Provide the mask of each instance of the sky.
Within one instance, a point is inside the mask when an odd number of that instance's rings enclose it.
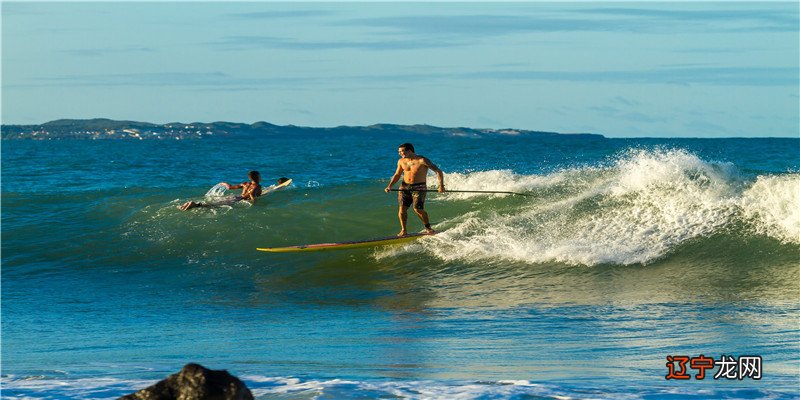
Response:
[[[157,123],[223,121],[323,127],[384,123],[432,125],[446,127],[507,128],[574,133],[598,133],[611,137],[800,137],[800,2],[514,2],[510,3],[314,2],[1,2],[2,17],[2,124],[38,124],[61,118],[106,118]]]

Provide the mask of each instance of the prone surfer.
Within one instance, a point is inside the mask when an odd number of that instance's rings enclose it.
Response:
[[[413,205],[413,210],[424,224],[426,234],[436,233],[431,227],[428,214],[424,209],[424,203],[427,191],[427,186],[426,182],[428,169],[432,170],[436,173],[438,181],[438,192],[445,192],[444,179],[444,174],[436,165],[424,156],[417,155],[411,142],[399,145],[398,152],[400,158],[397,163],[397,168],[388,185],[385,189],[387,193],[391,191],[392,186],[402,178],[402,182],[399,188],[398,196],[399,210],[398,216],[400,221],[401,229],[397,236],[407,236],[407,209]]]
[[[242,194],[235,197],[231,200],[234,202],[245,200],[255,204],[256,198],[260,197],[262,193],[262,187],[260,184],[261,177],[259,171],[251,171],[247,174],[250,181],[241,183],[242,184],[231,185],[225,182],[221,182],[228,190],[235,189],[242,189]],[[189,201],[179,207],[179,209],[184,211],[198,207],[214,207],[220,205],[212,203]],[[282,183],[288,180],[287,178],[282,178],[278,180],[278,184]]]

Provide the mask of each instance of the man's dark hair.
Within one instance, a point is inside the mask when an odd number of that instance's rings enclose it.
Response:
[[[248,177],[252,180],[257,182],[260,181],[260,173],[257,171],[253,170],[248,173]]]
[[[415,152],[414,146],[410,143],[404,143],[400,145],[399,148],[403,148],[404,149],[412,151],[410,152]]]
[[[285,177],[282,177],[278,179],[277,183],[280,184],[281,184],[289,180],[289,179]]]

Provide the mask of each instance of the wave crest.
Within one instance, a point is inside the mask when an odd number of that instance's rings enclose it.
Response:
[[[800,243],[800,173],[779,176],[759,176],[754,184],[744,192],[740,203],[744,218],[751,223],[752,228],[756,233],[778,239],[784,243],[791,243],[796,244]]]
[[[530,263],[560,262],[575,265],[619,264],[647,264],[664,256],[686,241],[709,236],[729,228],[737,235],[763,235],[789,244],[800,244],[800,181],[797,174],[758,177],[755,182],[745,180],[732,163],[707,161],[686,150],[631,150],[602,167],[592,166],[565,170],[546,175],[518,175],[506,170],[478,172],[466,174],[448,174],[449,187],[461,189],[463,184],[470,188],[527,191],[537,194],[534,199],[513,208],[471,212],[446,222],[448,230],[426,245],[427,250],[444,259],[490,259],[501,258]],[[461,199],[465,197],[448,195],[447,199]],[[733,226],[744,225],[744,231]]]

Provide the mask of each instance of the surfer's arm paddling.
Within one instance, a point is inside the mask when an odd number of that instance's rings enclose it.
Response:
[[[256,198],[262,195],[262,188],[260,184],[261,177],[259,171],[251,171],[247,174],[251,181],[240,183],[242,184],[231,185],[226,182],[220,182],[228,189],[242,189],[242,194],[236,200],[246,200],[255,203]],[[188,201],[178,208],[184,211],[198,207],[214,207],[215,205],[210,203],[202,202]]]

